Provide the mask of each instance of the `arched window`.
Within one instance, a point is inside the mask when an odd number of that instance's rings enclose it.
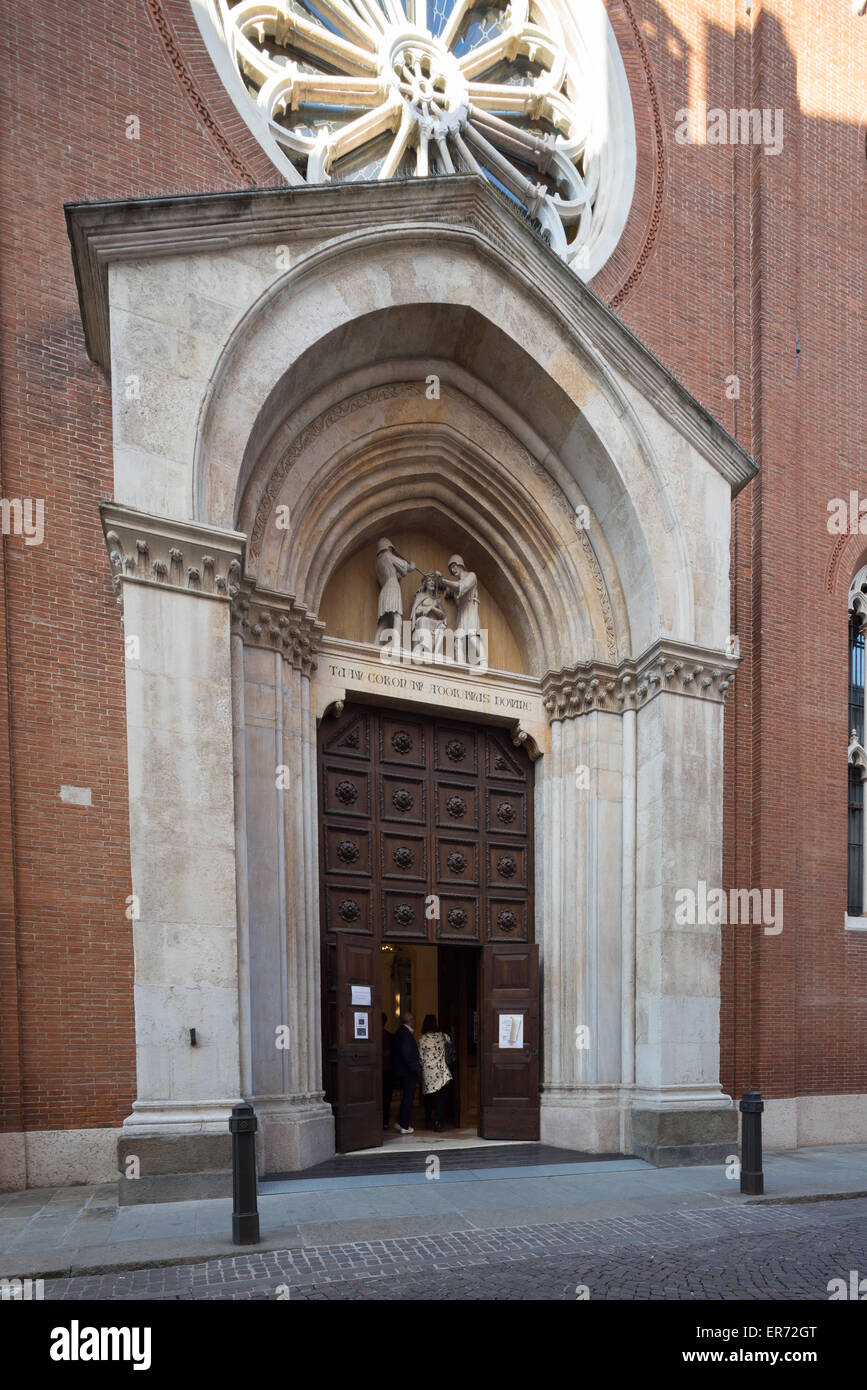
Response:
[[[848,871],[847,918],[862,918],[867,926],[867,874],[865,870],[865,807],[864,786],[867,775],[867,753],[865,749],[865,630],[867,626],[867,565],[858,572],[850,587],[849,598],[849,720],[848,779]]]

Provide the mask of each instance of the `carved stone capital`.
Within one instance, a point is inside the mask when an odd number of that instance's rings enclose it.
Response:
[[[102,503],[100,510],[117,600],[123,606],[123,586],[125,582],[151,585],[229,602],[239,591],[245,540],[242,534],[201,525],[152,516],[116,503]]]
[[[723,703],[734,678],[739,658],[687,644],[660,640],[637,659],[627,659],[617,667],[600,662],[582,663],[547,674],[542,681],[543,700],[550,723],[597,711],[620,714],[629,709],[638,709],[663,692]]]
[[[279,652],[286,661],[305,675],[316,669],[315,656],[319,649],[326,625],[292,595],[286,595],[244,584],[232,603],[231,633],[240,636],[246,645]]]
[[[612,665],[595,662],[575,665],[557,672],[548,672],[542,681],[543,702],[550,723],[597,711],[620,713],[620,669]]]
[[[666,691],[723,703],[736,673],[740,658],[715,651],[675,642],[662,641],[655,644],[636,662],[636,699],[639,707],[661,691]]]

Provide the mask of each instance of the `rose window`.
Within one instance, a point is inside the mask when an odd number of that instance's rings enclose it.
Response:
[[[290,183],[389,180],[468,172],[482,175],[525,214],[554,249],[586,279],[595,274],[614,249],[630,210],[635,174],[634,124],[625,71],[602,0],[496,0],[239,0],[201,0],[193,6],[221,77],[245,119]]]

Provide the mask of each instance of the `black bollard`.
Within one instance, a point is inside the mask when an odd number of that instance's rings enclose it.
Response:
[[[756,1091],[744,1092],[739,1106],[742,1116],[741,1157],[740,1188],[741,1192],[750,1195],[761,1195],[764,1191],[762,1160],[762,1124],[761,1117],[764,1107],[760,1093]]]
[[[255,1144],[255,1134],[258,1124],[253,1108],[248,1104],[241,1104],[233,1107],[229,1125],[232,1136],[233,1190],[232,1238],[235,1245],[251,1245],[259,1242],[259,1217],[257,1207],[257,1182]]]

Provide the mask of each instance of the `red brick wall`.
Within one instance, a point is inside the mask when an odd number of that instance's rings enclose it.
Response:
[[[666,115],[666,192],[662,234],[654,258],[620,314],[761,464],[762,474],[738,499],[734,507],[732,628],[745,655],[727,710],[724,886],[784,889],[784,929],[778,937],[741,925],[724,931],[722,1042],[723,1085],[734,1095],[755,1084],[769,1097],[867,1091],[867,936],[843,933],[846,887],[847,589],[864,547],[853,539],[843,556],[834,594],[825,581],[835,539],[827,533],[827,501],[867,487],[863,474],[865,325],[865,194],[867,183],[863,121],[867,111],[867,23],[835,0],[754,5],[750,22],[742,5],[634,2]],[[784,150],[774,157],[744,146],[680,146],[673,137],[676,110],[690,104],[690,71],[695,92],[712,106],[783,108]],[[726,376],[740,376],[740,400],[726,399]]]
[[[206,100],[240,152],[227,159],[214,132],[203,125],[181,73],[186,45],[200,42],[188,5],[176,6],[177,31],[158,34],[149,4],[20,0],[6,11],[0,118],[5,134],[0,183],[0,496],[45,499],[45,543],[28,547],[18,535],[3,538],[3,612],[0,627],[0,940],[2,1096],[1,1129],[119,1125],[135,1097],[131,930],[124,903],[130,893],[122,638],[99,519],[98,503],[112,495],[111,411],[108,378],[85,356],[63,202],[222,189],[281,181],[237,116],[214,74]],[[92,809],[60,803],[61,784],[92,788]],[[129,114],[140,119],[140,139],[125,137]],[[178,69],[170,61],[173,40],[181,45]]]
[[[741,5],[722,0],[608,0],[641,121],[639,197],[623,249],[602,285],[628,324],[760,461],[764,473],[735,504],[733,624],[745,656],[727,711],[725,883],[785,889],[785,927],[780,937],[743,927],[726,929],[723,962],[723,1081],[731,1092],[758,1084],[767,1095],[867,1090],[864,1003],[867,992],[867,937],[845,936],[846,587],[858,555],[849,546],[833,593],[826,579],[832,544],[825,525],[827,500],[858,487],[863,428],[864,133],[841,97],[865,89],[867,27],[842,0],[754,4],[751,35]],[[279,184],[281,180],[241,121],[214,74],[185,0],[138,0],[122,8],[97,0],[76,5],[19,0],[7,11],[1,118],[6,135],[0,170],[0,494],[46,499],[46,539],[40,547],[3,539],[0,635],[0,1042],[4,1079],[1,1127],[11,1129],[119,1124],[134,1098],[131,929],[123,913],[129,884],[121,632],[99,524],[98,503],[112,493],[109,383],[84,350],[62,204],[71,201]],[[786,144],[776,158],[745,147],[677,145],[675,113],[697,93],[712,105],[783,107]],[[92,809],[60,804],[63,783],[93,788]],[[740,400],[726,399],[726,378],[740,378]],[[139,117],[140,139],[126,139],[126,117]],[[803,348],[795,370],[795,333]]]

